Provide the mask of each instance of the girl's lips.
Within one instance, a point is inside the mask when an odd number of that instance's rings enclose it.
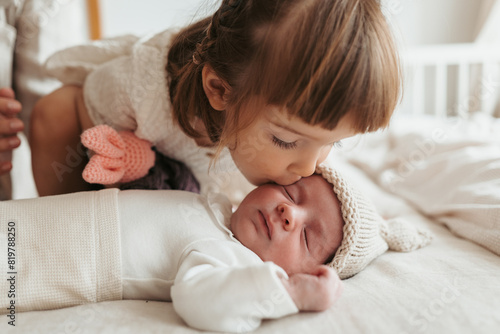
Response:
[[[271,230],[267,220],[264,215],[261,211],[259,211],[259,215],[261,219],[260,220],[264,227],[267,232],[267,234],[269,238],[270,241],[271,239]]]
[[[291,185],[299,181],[302,177],[300,176],[292,176],[286,179],[282,179],[278,181],[280,182],[275,182],[276,184],[284,186]]]

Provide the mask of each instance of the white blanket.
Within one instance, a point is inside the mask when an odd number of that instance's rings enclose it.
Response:
[[[348,159],[366,172],[383,188],[406,199],[423,213],[443,224],[456,234],[479,244],[500,255],[500,120],[482,116],[477,116],[470,120],[450,119],[437,122],[431,119],[398,119],[386,132],[366,136],[353,148],[346,153]]]

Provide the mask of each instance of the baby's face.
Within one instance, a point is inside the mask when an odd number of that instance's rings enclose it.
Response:
[[[313,174],[317,165],[324,161],[335,143],[356,133],[352,129],[350,119],[345,117],[341,119],[336,128],[332,130],[325,129],[319,125],[311,125],[296,117],[292,117],[277,107],[268,105],[263,105],[259,112],[246,105],[244,113],[254,114],[258,113],[260,115],[247,127],[238,133],[236,146],[231,150],[232,158],[245,177],[254,185],[261,185],[269,182],[273,182],[282,185],[290,185],[302,178]]]
[[[343,222],[339,202],[333,191],[332,186],[322,177],[318,175],[313,175],[288,186],[282,186],[274,184],[267,184],[259,187],[252,191],[242,202],[231,218],[231,229],[238,240],[245,246],[254,252],[264,261],[271,261],[283,268],[288,274],[299,273],[307,273],[326,261],[336,250],[340,246],[342,239]]]

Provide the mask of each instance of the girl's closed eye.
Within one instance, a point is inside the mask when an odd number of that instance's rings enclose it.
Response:
[[[289,149],[293,149],[297,147],[297,143],[296,141],[292,142],[287,142],[280,139],[273,135],[272,138],[272,140],[273,144],[274,144],[279,147],[279,148],[288,150]]]

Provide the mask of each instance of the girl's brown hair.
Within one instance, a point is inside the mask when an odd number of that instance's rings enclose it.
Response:
[[[175,119],[186,134],[195,138],[203,135],[194,128],[194,120],[197,116],[203,123],[212,142],[221,145],[226,145],[235,139],[237,132],[256,115],[242,115],[238,112],[244,104],[256,97],[269,104],[285,108],[289,115],[298,117],[311,125],[320,125],[326,129],[334,129],[342,117],[349,114],[354,131],[361,133],[374,131],[387,125],[400,97],[401,89],[401,74],[399,61],[392,35],[377,0],[224,0],[214,15],[188,26],[175,37],[168,55],[167,69],[169,80],[169,89]],[[207,64],[231,87],[228,108],[223,112],[212,109],[203,89],[202,80],[202,68]]]

